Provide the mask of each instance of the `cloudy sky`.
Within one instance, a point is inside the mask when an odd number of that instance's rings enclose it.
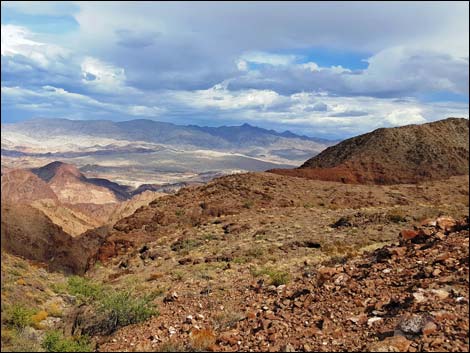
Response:
[[[386,126],[395,126],[436,120],[451,116],[469,116],[469,2],[339,2],[141,2],[89,2],[22,2],[2,1],[1,6],[1,101],[2,123],[41,117],[53,118],[126,120],[143,118],[177,123],[215,126],[245,123],[281,131],[288,130],[307,135],[331,138],[343,138]]]

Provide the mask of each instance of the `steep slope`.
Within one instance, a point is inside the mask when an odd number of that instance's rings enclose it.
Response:
[[[299,168],[292,170],[272,170],[274,173],[316,179],[347,182],[352,183],[376,183],[380,184],[409,183],[425,180],[444,178],[454,175],[464,175],[469,173],[469,120],[461,118],[450,118],[443,120],[421,125],[412,125],[394,128],[384,128],[346,140],[334,146],[330,147],[306,162]]]
[[[59,270],[71,273],[82,273],[87,269],[88,259],[96,250],[101,243],[99,230],[95,230],[91,235],[86,235],[75,238],[68,234],[59,226],[55,224],[42,212],[28,205],[16,205],[2,202],[1,212],[2,216],[1,223],[1,240],[2,250],[30,259],[46,263],[49,269],[54,270]]]

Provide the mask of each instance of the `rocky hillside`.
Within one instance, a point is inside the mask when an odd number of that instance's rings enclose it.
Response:
[[[306,162],[300,167],[293,170],[279,169],[271,171],[278,174],[351,183],[374,183],[381,184],[412,183],[425,180],[444,178],[455,175],[464,175],[469,173],[469,120],[461,118],[449,118],[444,120],[420,125],[412,125],[394,128],[384,128],[346,140],[334,146],[330,147]]]
[[[67,233],[59,226],[53,223],[49,217],[39,210],[27,205],[22,205],[2,204],[1,212],[2,216],[1,225],[1,239],[2,249],[10,253],[18,255],[28,259],[44,262],[50,270],[59,270],[69,273],[84,273],[87,265],[87,259],[95,253],[97,248],[101,244],[98,230],[94,231],[93,236],[73,237]]]

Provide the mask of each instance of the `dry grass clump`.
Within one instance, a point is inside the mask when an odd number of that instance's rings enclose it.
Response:
[[[191,346],[194,350],[199,351],[207,351],[210,347],[214,345],[216,341],[216,337],[214,331],[209,328],[204,328],[202,329],[193,329],[190,334]]]

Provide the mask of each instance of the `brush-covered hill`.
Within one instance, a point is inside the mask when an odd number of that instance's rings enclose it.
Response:
[[[469,120],[461,118],[449,118],[444,120],[418,125],[411,125],[394,128],[381,128],[365,134],[345,140],[337,145],[328,148],[316,156],[310,159],[297,169],[282,169],[272,170],[274,173],[315,179],[353,183],[375,183],[380,184],[413,183],[425,180],[440,179],[456,175],[464,175],[469,173]]]

